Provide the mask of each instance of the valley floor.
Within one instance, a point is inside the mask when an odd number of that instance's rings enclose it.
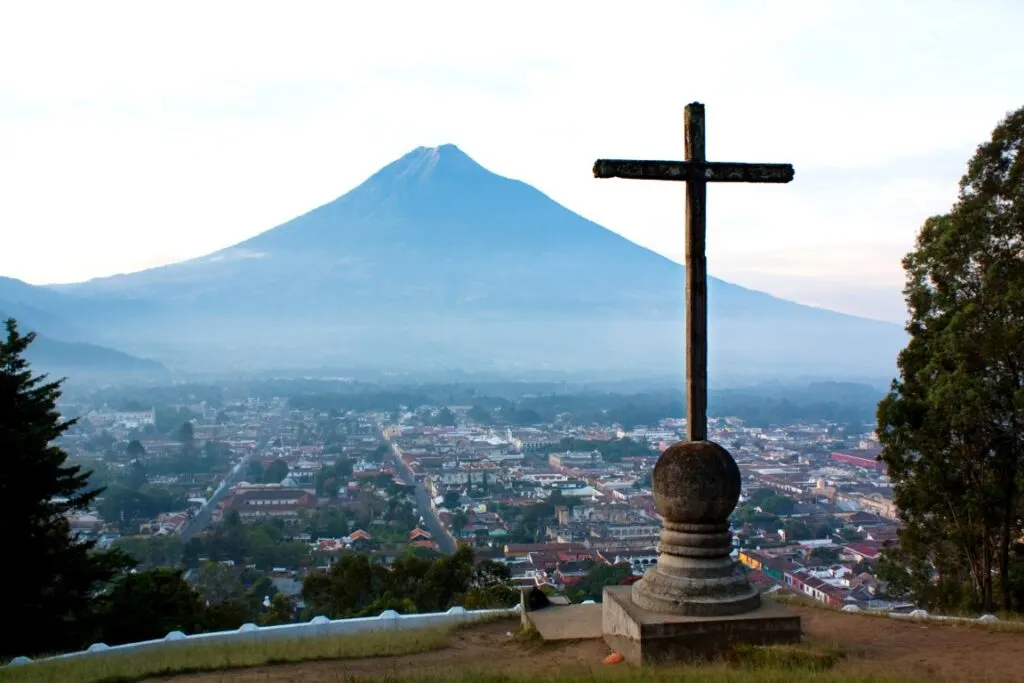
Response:
[[[556,678],[592,681],[595,675],[606,675],[613,679],[734,681],[738,682],[808,680],[831,681],[897,680],[944,681],[1021,681],[1024,658],[1024,632],[989,630],[976,626],[910,622],[836,612],[800,606],[791,606],[804,620],[805,642],[840,651],[845,656],[828,672],[816,674],[810,672],[730,670],[721,665],[641,673],[625,664],[610,666],[601,663],[610,652],[602,641],[594,640],[555,645],[532,644],[509,635],[518,629],[518,620],[499,621],[455,632],[450,647],[436,651],[397,657],[327,661],[267,666],[156,679],[178,683],[334,683],[363,678],[455,680],[463,681],[520,678],[533,681]]]

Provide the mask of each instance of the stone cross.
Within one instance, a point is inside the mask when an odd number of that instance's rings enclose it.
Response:
[[[694,102],[686,106],[684,115],[685,161],[597,160],[593,170],[595,178],[618,178],[679,181],[686,182],[686,394],[688,438],[692,441],[702,441],[707,439],[707,281],[705,248],[706,236],[706,187],[708,182],[787,183],[794,179],[794,170],[791,164],[755,164],[705,161],[705,116],[703,104]]]
[[[685,161],[650,161],[598,160],[593,167],[596,178],[611,177],[686,181],[686,365],[688,440],[671,445],[659,458],[652,475],[652,488],[656,506],[663,519],[657,564],[632,586],[626,611],[637,607],[648,613],[704,618],[717,618],[752,612],[760,608],[760,595],[731,556],[732,540],[729,518],[738,501],[741,489],[741,474],[733,457],[721,446],[707,440],[707,293],[705,243],[706,223],[706,187],[708,182],[749,182],[788,183],[794,178],[794,168],[788,164],[754,164],[707,162],[705,156],[705,121],[703,104],[693,102],[685,107]],[[620,599],[606,588],[606,602],[618,603]]]

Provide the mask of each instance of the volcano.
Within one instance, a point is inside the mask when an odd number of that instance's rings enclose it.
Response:
[[[116,332],[118,348],[155,358],[172,367],[237,369],[339,366],[404,370],[434,368],[511,371],[558,369],[565,371],[675,373],[682,371],[684,267],[580,216],[525,183],[489,172],[454,145],[415,149],[337,199],[241,243],[200,258],[153,269],[56,287],[56,293],[75,299],[76,323],[96,334]],[[708,285],[711,372],[768,376],[807,374],[838,376],[890,374],[905,336],[898,326],[798,304],[713,278]]]

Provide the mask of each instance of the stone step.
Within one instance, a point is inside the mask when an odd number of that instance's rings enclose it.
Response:
[[[526,618],[545,642],[593,639],[602,638],[602,604],[574,604],[563,606],[553,606],[526,613]]]

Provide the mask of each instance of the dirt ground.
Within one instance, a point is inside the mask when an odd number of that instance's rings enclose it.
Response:
[[[1024,632],[995,632],[973,627],[908,622],[794,606],[790,607],[802,616],[806,642],[834,645],[846,655],[834,671],[936,681],[1024,681]],[[600,662],[610,652],[602,640],[594,640],[543,646],[526,644],[506,635],[517,628],[518,621],[493,622],[456,633],[450,648],[430,653],[389,658],[315,662],[181,676],[167,679],[179,683],[337,683],[351,678],[464,675],[477,672],[525,677],[625,672],[627,664],[610,667]]]

